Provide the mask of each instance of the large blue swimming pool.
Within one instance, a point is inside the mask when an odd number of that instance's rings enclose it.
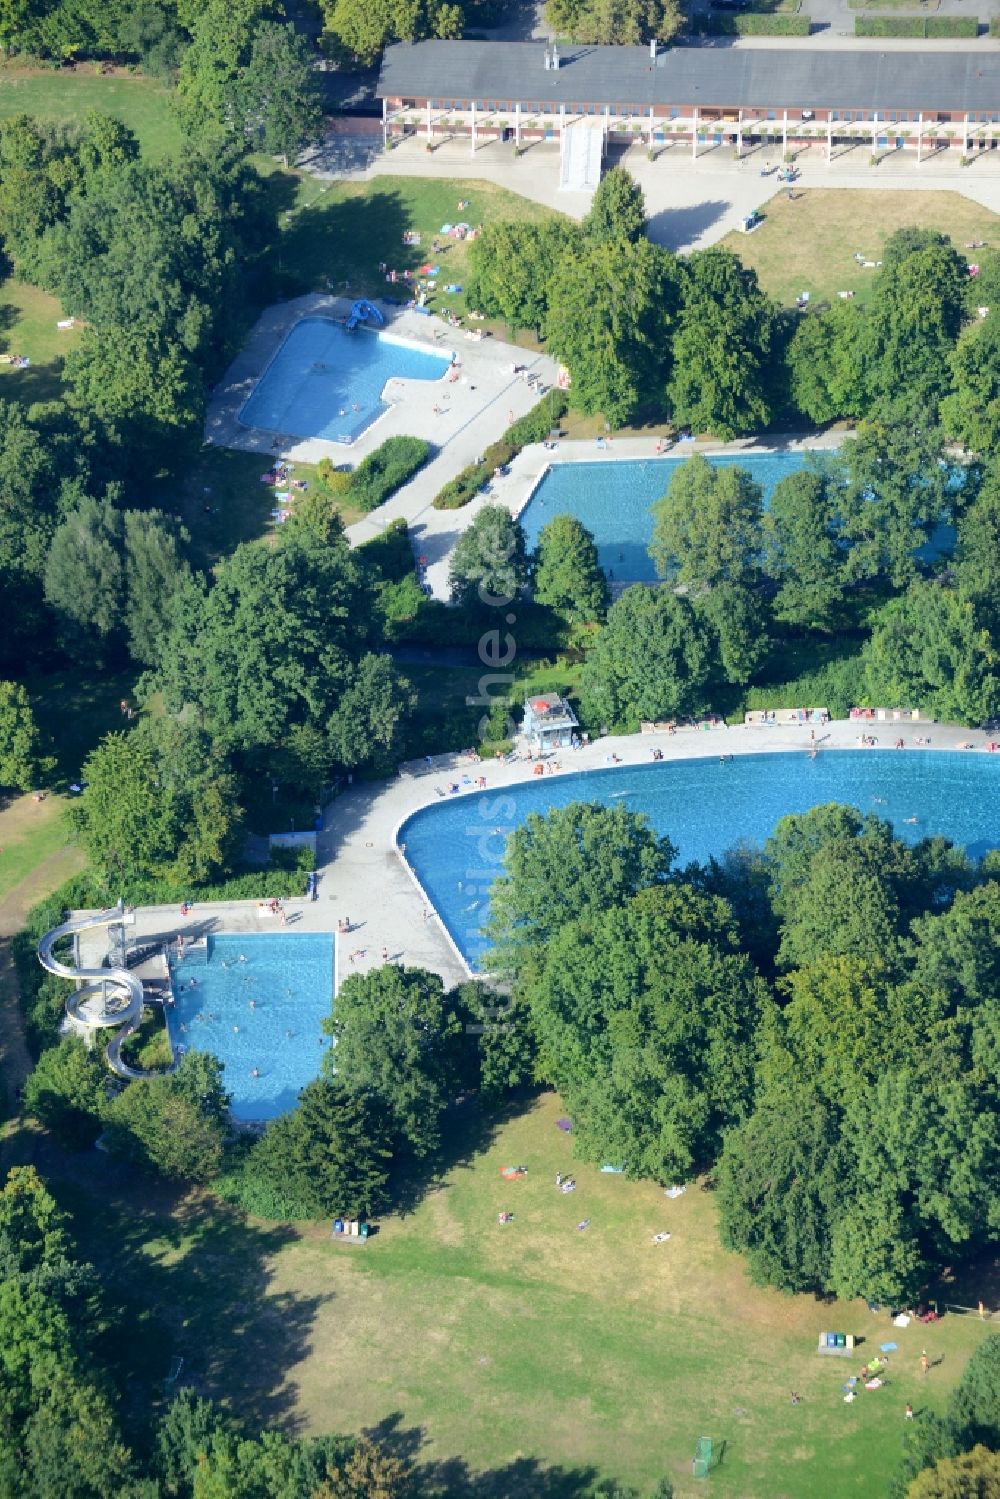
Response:
[[[294,1107],[300,1089],[316,1077],[330,1040],[321,1031],[321,1021],[330,1014],[334,985],[334,939],[332,934],[300,934],[283,931],[267,934],[209,936],[207,960],[193,951],[182,961],[170,958],[176,1004],[167,1017],[172,1044],[214,1053],[224,1064],[224,1086],[232,1094],[232,1114],[243,1120],[267,1120]]]
[[[657,575],[648,551],[653,529],[651,506],[665,494],[676,466],[692,453],[682,454],[678,457],[552,464],[519,517],[530,547],[535,548],[541,529],[558,514],[570,514],[579,520],[595,538],[601,567],[617,582],[653,582]],[[764,487],[765,503],[779,481],[804,465],[804,453],[783,453],[709,456],[712,466],[745,468]]]
[[[305,318],[292,328],[239,413],[242,425],[303,437],[314,437],[350,444],[388,408],[381,395],[388,381],[395,377],[431,381],[442,378],[450,366],[451,355],[425,351],[389,336],[359,327],[349,334],[340,324],[324,318]]]
[[[489,886],[500,871],[506,838],[533,811],[542,813],[583,799],[607,803],[620,798],[629,809],[646,814],[654,828],[677,845],[680,864],[720,854],[742,840],[762,844],[783,815],[831,801],[854,805],[891,821],[897,834],[909,841],[941,833],[977,857],[1000,844],[1000,757],[970,753],[879,750],[827,751],[812,761],[806,752],[745,755],[721,764],[716,755],[702,759],[552,776],[511,788],[467,794],[421,810],[408,819],[399,834],[406,856],[463,955],[474,968],[485,948],[481,928],[488,914]]]

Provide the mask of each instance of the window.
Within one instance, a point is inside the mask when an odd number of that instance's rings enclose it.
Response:
[[[890,111],[888,115],[889,122],[895,124],[897,121],[897,111]]]
[[[678,107],[670,107],[670,118],[675,119],[679,117],[680,112]]]
[[[767,120],[772,121],[776,119],[776,111],[772,109],[767,111],[767,115],[766,116]]]

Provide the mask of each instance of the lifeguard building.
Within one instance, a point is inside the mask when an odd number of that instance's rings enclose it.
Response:
[[[578,728],[578,721],[572,709],[564,698],[553,692],[526,699],[524,706],[524,713],[521,731],[533,752],[541,754],[571,747]]]

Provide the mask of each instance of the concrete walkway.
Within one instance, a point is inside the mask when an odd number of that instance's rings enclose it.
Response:
[[[741,219],[782,190],[775,173],[761,178],[761,168],[781,165],[781,146],[752,150],[740,161],[733,160],[731,147],[701,146],[697,160],[692,160],[690,144],[658,144],[654,161],[649,161],[645,141],[623,150],[613,150],[608,161],[620,160],[644,189],[652,240],[677,251],[708,247],[739,227]],[[515,160],[508,145],[492,142],[472,152],[468,139],[442,140],[429,157],[421,140],[408,140],[376,158],[366,170],[346,173],[313,169],[319,177],[371,181],[380,176],[485,180],[579,219],[590,210],[591,194],[559,192],[560,157],[558,143],[537,142]],[[967,168],[960,167],[958,150],[941,151],[918,166],[914,150],[884,152],[877,168],[869,165],[870,145],[837,148],[833,161],[827,164],[825,142],[798,149],[795,164],[800,174],[795,188],[891,189],[897,191],[954,191],[1000,214],[1000,152],[984,153]]]
[[[338,947],[338,978],[379,964],[385,948],[391,960],[432,969],[450,985],[468,977],[467,967],[397,846],[397,832],[403,820],[420,808],[441,804],[436,787],[470,774],[470,761],[461,755],[435,757],[433,770],[418,778],[404,776],[376,785],[354,785],[327,808],[318,849],[322,873],[320,903],[351,919],[354,930]],[[613,750],[624,767],[649,763],[654,746],[669,760],[808,750],[809,725],[754,727],[739,725],[710,731],[680,730],[674,735],[640,735],[603,739],[561,757],[564,774],[609,769],[608,758]],[[918,753],[957,748],[967,742],[982,752],[989,738],[984,733],[947,725],[920,723],[859,723],[843,719],[816,730],[822,748],[854,750],[859,753],[890,753],[895,737],[902,737],[908,750]],[[520,761],[507,765],[491,762],[478,766],[474,775],[483,775],[490,791],[530,781],[533,765]],[[860,750],[857,741],[862,728],[880,739],[878,750]],[[924,751],[915,745],[918,738],[929,737],[932,745]],[[586,781],[580,780],[580,797],[586,797]]]

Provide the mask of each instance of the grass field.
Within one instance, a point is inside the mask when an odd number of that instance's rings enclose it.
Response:
[[[52,881],[52,888],[82,865],[79,852],[69,844],[69,830],[65,820],[66,801],[58,796],[48,796],[43,802],[34,802],[30,795],[22,795],[7,803],[0,811],[0,913],[8,896],[29,880],[40,865],[58,866],[66,871]],[[4,925],[0,919],[0,932]]]
[[[337,182],[324,184],[303,176],[297,181],[295,204],[282,214],[282,232],[276,252],[279,278],[288,291],[329,290],[335,293],[364,293],[407,300],[407,284],[387,285],[379,263],[401,272],[430,262],[441,266],[437,293],[430,304],[437,313],[465,311],[465,293],[446,294],[445,284],[464,284],[468,265],[468,245],[440,234],[443,224],[462,222],[475,226],[506,217],[535,222],[551,217],[553,210],[488,183],[472,180],[427,180],[382,175],[370,184]],[[403,245],[403,233],[414,230],[422,236],[420,246]],[[443,247],[437,254],[430,248],[436,236]]]
[[[833,1499],[881,1493],[900,1455],[904,1405],[939,1408],[985,1330],[976,1318],[949,1317],[935,1327],[891,1328],[886,1313],[752,1288],[739,1259],[719,1249],[712,1196],[694,1184],[673,1203],[657,1188],[574,1165],[571,1139],[554,1126],[562,1107],[549,1094],[490,1133],[469,1113],[454,1143],[454,1161],[411,1214],[385,1221],[367,1249],[330,1244],[327,1225],[292,1228],[251,1223],[195,1194],[178,1199],[94,1154],[40,1165],[78,1216],[88,1252],[99,1253],[130,1338],[114,1337],[109,1349],[137,1404],[153,1400],[173,1354],[185,1357],[185,1375],[200,1391],[227,1399],[249,1420],[277,1419],[307,1431],[372,1428],[450,1476],[451,1493],[489,1499],[566,1499],[580,1492],[584,1474],[610,1475],[646,1490],[666,1474],[682,1497],[707,1492],[689,1476],[695,1441],[704,1434],[725,1450],[710,1490],[726,1499]],[[898,1341],[885,1388],[844,1404],[840,1385],[889,1339]],[[852,1360],[815,1356],[817,1336],[823,1330],[851,1331],[867,1340]],[[576,1173],[577,1191],[563,1196],[552,1184],[556,1171]],[[506,1183],[499,1172],[511,1163],[529,1166],[527,1179]],[[917,1363],[925,1346],[935,1366],[925,1378]],[[653,1246],[652,1235],[666,1229],[671,1242]],[[462,1462],[490,1477],[472,1481]],[[497,1225],[499,1211],[513,1212],[513,1223]]]
[[[835,300],[839,290],[852,290],[860,302],[870,297],[874,271],[863,269],[854,259],[855,251],[876,262],[887,237],[898,229],[916,224],[948,234],[959,249],[976,240],[1000,246],[1000,217],[957,193],[880,190],[818,189],[797,192],[793,202],[779,194],[764,207],[764,223],[749,236],[735,231],[721,243],[738,254],[744,263],[756,269],[763,289],[782,303],[791,305],[800,293],[808,290],[812,301]]]
[[[169,91],[151,80],[131,75],[122,69],[102,73],[96,64],[80,63],[74,67],[55,69],[27,68],[11,62],[0,65],[0,117],[26,113],[61,124],[80,124],[91,109],[120,118],[139,138],[144,153],[154,160],[179,150],[183,137],[172,109]]]
[[[64,316],[60,303],[46,292],[11,277],[0,281],[0,353],[27,356],[31,362],[27,369],[20,369],[6,363],[0,363],[0,398],[17,400],[26,406],[33,402],[57,399],[60,395],[62,358],[78,343],[81,329],[59,330],[56,322]]]
[[[27,675],[24,680],[39,727],[50,742],[57,761],[56,781],[71,782],[78,778],[84,759],[104,735],[126,726],[120,710],[121,699],[130,699],[138,671],[120,672],[75,666],[62,671]]]

